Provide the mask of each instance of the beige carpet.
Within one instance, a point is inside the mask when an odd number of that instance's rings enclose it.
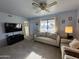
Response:
[[[49,45],[37,42],[36,42],[29,40],[25,40],[23,41],[22,41],[13,45],[6,47],[0,48],[0,59],[61,59],[61,54],[60,56],[61,52],[60,54],[60,48],[59,48]]]

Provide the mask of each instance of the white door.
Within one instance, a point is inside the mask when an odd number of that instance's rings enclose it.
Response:
[[[28,21],[24,21],[23,28],[24,38],[26,38],[26,40],[29,36],[29,22]]]

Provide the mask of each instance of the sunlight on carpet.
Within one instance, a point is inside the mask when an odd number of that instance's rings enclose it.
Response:
[[[34,52],[31,52],[28,57],[24,58],[27,59],[43,59],[42,56],[41,56],[38,54]],[[44,57],[44,59],[45,59],[45,58]]]

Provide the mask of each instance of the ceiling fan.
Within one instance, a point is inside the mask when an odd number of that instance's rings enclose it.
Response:
[[[31,4],[34,6],[41,9],[40,11],[43,10],[49,12],[48,8],[53,6],[57,4],[57,1],[55,1],[53,2],[49,4],[48,5],[46,1],[42,1],[38,2],[38,0],[32,0],[35,1]]]

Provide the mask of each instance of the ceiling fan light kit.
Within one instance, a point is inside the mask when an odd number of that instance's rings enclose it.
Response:
[[[48,8],[53,6],[57,4],[57,1],[51,2],[53,3],[47,4],[47,2],[46,1],[42,1],[38,2],[38,0],[32,0],[35,1],[31,4],[34,6],[41,9],[42,10],[46,10],[44,11],[49,12]]]

